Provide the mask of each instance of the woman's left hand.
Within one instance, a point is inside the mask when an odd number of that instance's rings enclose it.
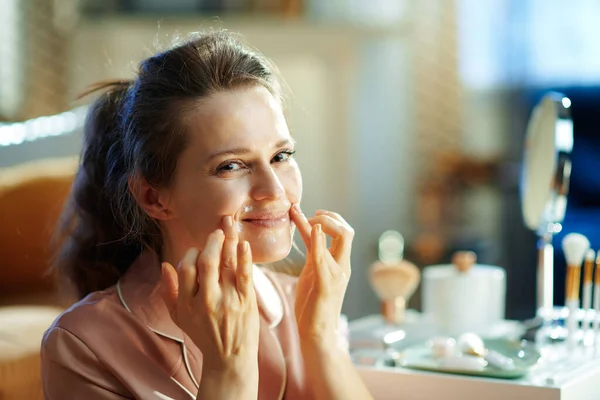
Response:
[[[296,291],[295,306],[295,313],[301,341],[304,344],[326,349],[336,345],[338,324],[344,297],[351,273],[350,259],[352,242],[354,235],[354,230],[339,214],[328,211],[317,211],[317,216],[307,219],[297,204],[292,209],[291,216],[306,246],[306,264],[299,278]],[[326,235],[332,237],[331,246],[327,248]]]

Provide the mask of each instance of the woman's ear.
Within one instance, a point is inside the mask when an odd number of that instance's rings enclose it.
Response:
[[[169,220],[173,213],[169,207],[169,197],[167,191],[160,190],[153,188],[143,177],[135,176],[129,178],[128,183],[129,189],[139,206],[151,217],[158,220]]]

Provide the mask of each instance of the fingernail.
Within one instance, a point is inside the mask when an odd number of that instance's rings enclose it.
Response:
[[[323,234],[322,233],[322,229],[321,224],[317,224],[315,225],[316,233],[319,235]]]
[[[231,216],[227,215],[229,216],[225,216],[223,221],[224,225],[224,228],[228,229],[228,230],[232,228],[233,224],[233,220]]]
[[[249,243],[248,241],[244,241],[243,244],[243,251],[244,253],[248,253],[249,251]]]
[[[318,209],[320,210],[316,210],[316,214],[319,215],[327,214],[326,213],[326,211],[324,210]]]
[[[300,208],[298,204],[299,203],[295,203],[294,205],[293,203],[292,209],[295,213],[300,214],[302,213]]]
[[[199,250],[197,248],[193,247],[189,249],[188,249],[184,256],[182,260],[183,263],[187,265],[195,265],[199,254]]]

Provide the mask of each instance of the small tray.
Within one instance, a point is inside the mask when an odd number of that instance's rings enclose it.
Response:
[[[395,365],[406,368],[426,371],[439,372],[463,375],[478,376],[505,379],[516,379],[524,377],[529,371],[531,367],[537,364],[541,357],[540,353],[532,343],[521,341],[511,341],[503,339],[488,339],[483,341],[488,349],[493,350],[513,359],[515,364],[515,368],[511,370],[505,370],[487,365],[480,370],[464,370],[452,368],[448,368],[441,365],[439,361],[432,356],[432,348],[424,343],[412,346],[402,351]]]

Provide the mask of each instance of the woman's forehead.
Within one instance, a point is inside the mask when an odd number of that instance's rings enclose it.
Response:
[[[264,87],[253,87],[221,92],[217,93],[202,101],[200,105],[192,111],[192,115],[188,116],[186,123],[186,130],[189,136],[189,145],[200,151],[204,150],[208,153],[224,150],[228,148],[256,148],[271,147],[285,139],[292,140],[279,101]]]

